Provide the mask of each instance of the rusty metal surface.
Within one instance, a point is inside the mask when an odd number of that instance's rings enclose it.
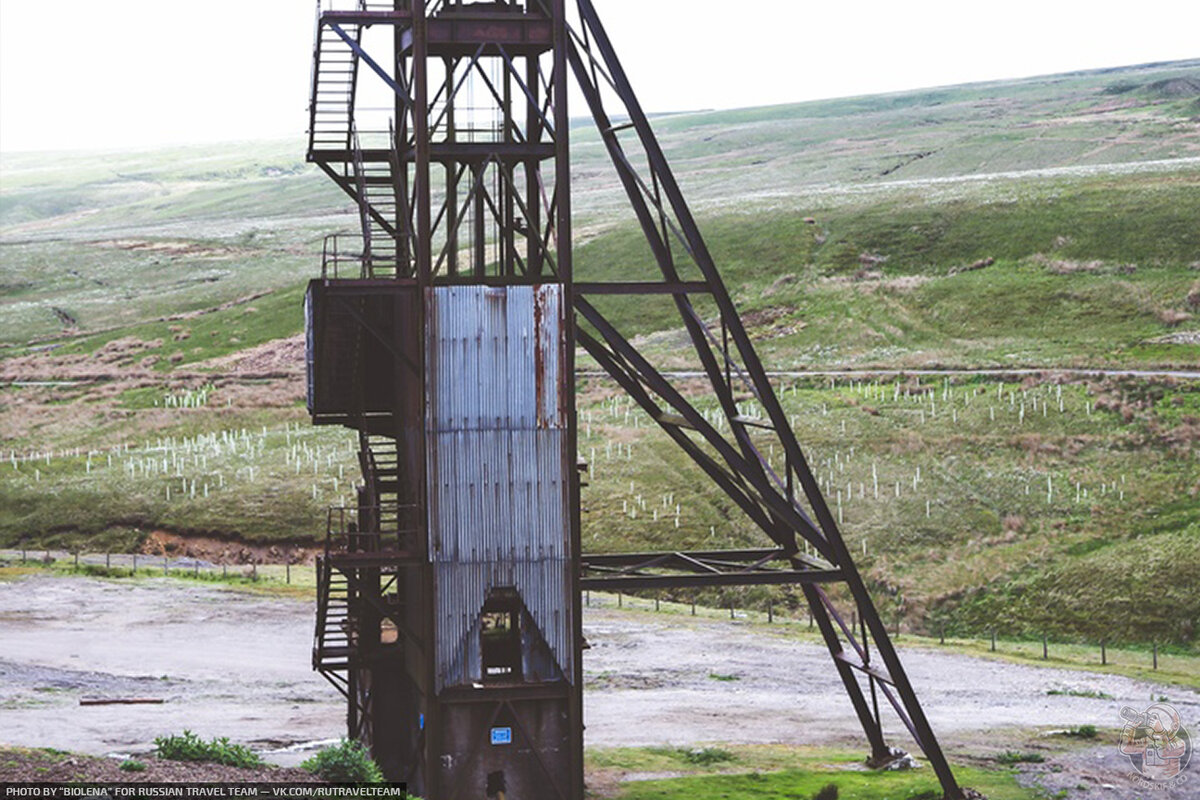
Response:
[[[556,669],[550,674],[532,675],[526,670],[525,679],[560,680],[570,675],[573,664],[573,650],[569,637],[572,608],[568,595],[570,562],[562,558],[530,561],[503,560],[460,563],[442,561],[436,564],[437,608],[440,637],[437,643],[438,668],[436,678],[438,691],[450,687],[478,684],[483,678],[479,643],[482,607],[489,590],[498,587],[515,587],[520,593],[541,637],[552,652]]]
[[[362,238],[325,243],[321,284],[310,309],[311,410],[316,424],[342,424],[359,429],[363,478],[355,513],[328,525],[315,663],[347,699],[347,732],[369,745],[386,774],[426,797],[474,796],[497,776],[507,776],[509,796],[582,798],[582,677],[578,607],[578,489],[575,471],[572,302],[569,287],[540,284],[571,279],[569,192],[546,188],[569,185],[564,0],[535,4],[332,0],[316,23],[308,156],[357,206]],[[509,603],[521,641],[516,661],[500,671],[482,636],[484,607],[493,622],[497,603]],[[391,107],[367,107],[359,84],[388,89]],[[511,727],[513,747],[492,747],[488,726]]]
[[[566,429],[567,411],[563,380],[563,322],[561,286],[553,285],[495,287],[471,285],[430,288],[427,330],[428,436],[427,468],[430,557],[435,563],[436,611],[440,635],[437,644],[437,689],[482,680],[478,642],[481,609],[490,589],[515,587],[564,675],[572,674],[573,646],[569,613],[571,576]]]
[[[305,319],[308,411],[321,424],[345,424],[362,428],[363,421],[374,416],[418,415],[421,395],[416,366],[420,359],[415,321],[419,295],[415,285],[398,281],[329,280],[311,280],[305,295]],[[396,392],[397,384],[403,389],[399,399]]]
[[[427,335],[429,354],[429,430],[436,432],[459,430],[520,430],[564,428],[568,414],[563,384],[563,316],[561,287],[553,283],[534,286],[493,287],[477,285],[441,286],[429,289]]]

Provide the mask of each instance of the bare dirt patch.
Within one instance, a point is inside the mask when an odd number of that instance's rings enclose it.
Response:
[[[162,339],[144,340],[134,337],[125,337],[108,342],[90,354],[57,354],[52,351],[41,351],[0,360],[0,381],[51,381],[131,379],[141,379],[154,374],[150,369],[151,364],[143,363],[146,351],[162,346]]]
[[[235,540],[196,534],[180,534],[156,529],[148,535],[142,545],[141,554],[189,558],[219,564],[313,564],[318,550],[311,546],[283,543],[260,545]]]
[[[294,374],[302,374],[304,370],[306,345],[304,334],[298,334],[291,337],[273,340],[232,354],[211,359],[197,364],[197,367],[216,370],[231,375],[279,373]]]
[[[5,645],[0,667],[0,710],[6,720],[2,735],[11,744],[58,748],[92,754],[146,754],[155,736],[190,728],[203,737],[223,736],[265,752],[266,759],[291,765],[305,758],[305,744],[337,738],[345,729],[342,697],[309,668],[313,604],[166,579],[114,580],[36,575],[0,584],[0,635]],[[692,746],[712,742],[863,746],[862,735],[825,647],[774,627],[669,614],[589,608],[585,613],[586,745],[591,746]],[[1006,749],[1028,748],[1031,738],[1089,723],[1104,733],[1119,728],[1121,706],[1145,707],[1153,697],[1167,695],[1186,720],[1200,717],[1200,693],[1117,676],[1010,664],[903,645],[903,660],[939,739],[955,758],[989,760]],[[1048,776],[1039,764],[1029,780],[1096,787],[1123,779],[1104,739],[1098,739],[1095,758],[1081,754],[1055,757],[1061,771]],[[79,707],[80,696],[162,696],[162,705]],[[890,738],[899,746],[911,747],[900,723],[889,716],[884,721]],[[1048,694],[1051,690],[1095,691],[1099,696]],[[1116,791],[1105,797],[1133,797]]]
[[[311,669],[312,604],[167,579],[104,580],[39,575],[0,584],[0,638],[4,643],[0,664],[0,712],[6,721],[0,734],[7,744],[55,748],[96,755],[117,753],[141,756],[153,750],[153,737],[192,730],[205,739],[223,735],[262,752],[268,760],[294,765],[308,755],[304,751],[270,754],[287,746],[327,741],[344,734],[344,706],[339,694]],[[81,697],[160,697],[163,704],[79,706]]]
[[[186,256],[194,258],[231,258],[245,251],[234,248],[205,245],[196,242],[182,241],[155,241],[136,239],[113,239],[93,242],[94,246],[107,249],[116,249],[130,251],[143,251],[173,256]]]
[[[138,760],[145,766],[143,771],[120,770],[121,759],[21,748],[0,747],[0,779],[15,782],[64,782],[73,781],[96,782],[280,782],[311,783],[320,782],[317,777],[303,769],[271,766],[249,769],[213,764],[162,760],[150,757]]]

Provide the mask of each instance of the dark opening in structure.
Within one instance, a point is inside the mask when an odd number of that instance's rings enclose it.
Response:
[[[485,603],[481,617],[480,634],[483,679],[488,682],[510,682],[523,680],[520,623],[522,604],[515,592],[499,592],[491,595]]]
[[[489,798],[500,798],[507,790],[504,771],[495,771],[487,774],[486,789],[486,796]]]

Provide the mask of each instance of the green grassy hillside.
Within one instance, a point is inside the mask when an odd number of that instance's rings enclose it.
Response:
[[[1069,354],[1077,359],[1172,363],[1196,356],[1195,350],[1131,349],[1129,345],[1192,323],[1178,318],[1200,255],[1196,231],[1200,133],[1200,60],[763,108],[664,116],[655,126],[728,281],[751,311],[774,282],[796,274],[798,287],[819,287],[819,278],[854,274],[869,255],[884,277],[919,275],[935,278],[986,257],[998,262],[988,275],[1006,275],[1028,263],[1058,271],[1116,272],[1136,267],[1130,282],[1145,308],[1119,324],[1106,320],[1106,340]],[[303,163],[303,142],[229,143],[151,151],[1,155],[0,200],[0,344],[14,345],[144,322],[174,313],[213,307],[258,292],[295,286],[316,270],[322,236],[358,225],[346,199],[327,178]],[[573,131],[573,188],[580,275],[638,274],[652,269],[595,131],[582,122]],[[939,343],[958,345],[967,332],[943,329],[935,297],[905,305],[903,316],[932,324],[920,336],[901,337],[873,356],[860,340],[817,361],[889,361],[901,351],[915,361],[941,358]],[[623,314],[641,332],[675,324],[666,314],[634,306]],[[984,342],[966,357],[993,363],[998,331],[980,330]],[[1069,358],[1039,346],[1036,335],[1019,336],[1029,358]],[[829,313],[815,304],[809,334],[827,339]],[[1036,313],[1046,297],[1036,291],[1028,300]],[[856,291],[838,292],[838,300],[853,305]],[[1088,314],[1095,304],[1084,296],[1077,309]],[[1158,268],[1170,273],[1160,280],[1145,274]],[[786,349],[804,350],[803,336]]]
[[[764,362],[774,368],[1056,367],[1195,368],[1200,356],[1200,64],[1193,61],[766,108],[665,116],[654,123]],[[274,142],[132,152],[1,155],[0,201],[0,543],[99,549],[144,547],[153,530],[260,543],[318,541],[325,506],[348,499],[356,472],[353,437],[339,429],[311,429],[304,414],[300,302],[304,280],[316,273],[323,235],[357,227],[346,196],[302,161],[302,142]],[[909,629],[1096,638],[1194,648],[1200,528],[1200,383],[1176,380],[962,378],[928,389],[911,380],[842,384],[787,380],[784,403],[817,468],[883,608]],[[585,543],[590,550],[742,544],[762,541],[668,441],[602,383],[581,381],[582,442],[595,474],[584,492]],[[654,268],[594,132],[581,122],[573,131],[576,262],[580,279],[652,277]],[[659,363],[690,367],[672,306],[660,298],[609,300],[599,305]],[[792,602],[795,596],[756,589],[738,602]]]
[[[1148,382],[1132,378],[1074,383],[1060,378],[999,381],[992,377],[887,380],[809,379],[781,381],[779,390],[785,411],[885,618],[915,631],[979,636],[994,628],[1001,636],[1051,635],[1099,641],[1194,643],[1200,603],[1194,589],[1200,579],[1200,469],[1200,382]],[[585,549],[597,551],[762,546],[766,541],[667,436],[602,381],[585,389],[580,452],[592,465],[590,485],[583,490]],[[705,596],[711,604],[736,605],[800,602],[795,593],[755,589]],[[702,408],[718,411],[712,397],[699,400]],[[782,454],[770,454],[777,471]]]
[[[763,357],[777,368],[830,365],[887,366],[1097,366],[1131,364],[1181,365],[1200,362],[1200,342],[1179,332],[1197,330],[1200,283],[1200,170],[1196,169],[1117,177],[1010,180],[1002,188],[973,186],[971,194],[947,199],[930,198],[911,186],[889,197],[839,204],[815,204],[796,211],[764,210],[701,217],[707,241],[743,314],[765,339]],[[578,274],[592,278],[615,273],[631,279],[652,277],[646,265],[653,263],[638,231],[628,225],[584,243],[577,252]],[[677,326],[674,305],[658,297],[597,301],[622,328],[634,333]]]

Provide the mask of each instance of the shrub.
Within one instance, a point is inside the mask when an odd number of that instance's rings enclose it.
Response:
[[[343,738],[338,744],[323,750],[302,763],[301,767],[315,774],[325,781],[332,783],[381,783],[385,780],[383,774],[361,743]]]
[[[172,760],[216,763],[228,766],[247,768],[261,766],[262,762],[258,755],[243,745],[231,744],[227,737],[215,738],[206,742],[190,731],[185,729],[181,735],[176,736],[156,737],[155,741],[157,757]]]
[[[838,800],[839,794],[838,788],[834,783],[829,783],[824,786],[817,792],[813,796],[813,800]]]
[[[732,753],[721,748],[711,747],[697,748],[682,753],[683,760],[692,764],[705,766],[722,762],[731,761],[735,758]]]
[[[1042,754],[1030,752],[1024,753],[1016,751],[1006,750],[995,758],[1000,764],[1033,763],[1041,763],[1045,760]]]
[[[148,767],[142,762],[131,759],[126,759],[121,762],[118,767],[121,771],[130,772],[144,772]]]
[[[1086,689],[1082,690],[1078,689],[1051,689],[1047,691],[1047,695],[1059,695],[1109,700],[1114,699],[1112,695],[1098,690]]]
[[[740,676],[733,674],[728,674],[710,673],[708,677],[713,680],[721,682],[731,682],[740,680]]]

